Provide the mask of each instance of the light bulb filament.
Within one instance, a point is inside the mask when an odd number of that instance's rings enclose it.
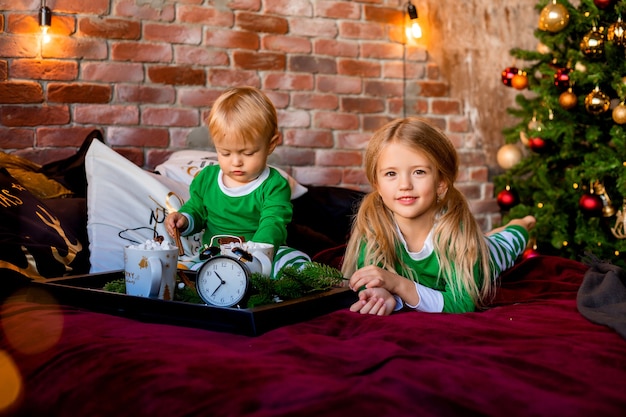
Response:
[[[411,28],[411,35],[416,39],[418,39],[422,37],[422,31],[421,27],[417,21],[416,21],[412,23]]]
[[[409,22],[408,26],[406,28],[406,36],[410,39],[420,39],[422,36],[422,31],[421,27],[418,22],[414,20],[414,21]]]
[[[50,42],[50,35],[48,34],[49,26],[41,26],[42,38],[43,43],[46,44]]]

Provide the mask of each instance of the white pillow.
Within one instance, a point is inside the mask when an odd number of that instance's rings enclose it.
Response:
[[[90,253],[91,273],[124,269],[123,248],[134,243],[141,243],[154,238],[154,231],[174,244],[173,240],[166,232],[163,221],[169,211],[178,210],[189,197],[188,185],[179,181],[149,172],[141,168],[99,141],[93,141],[86,154],[85,167],[88,184],[87,191],[88,216],[87,225]],[[201,247],[201,233],[181,239],[186,254],[179,258],[179,267],[184,267],[184,261],[197,255]]]
[[[175,152],[164,162],[156,167],[156,171],[169,178],[189,185],[197,173],[206,166],[217,164],[217,155],[215,152],[195,150],[184,150]],[[278,167],[270,165],[281,173],[281,175],[287,179],[291,188],[291,198],[292,200],[301,196],[307,192],[307,188],[298,183],[294,178]]]

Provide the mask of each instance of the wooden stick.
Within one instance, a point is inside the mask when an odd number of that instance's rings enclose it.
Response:
[[[175,228],[175,242],[179,250],[178,252],[179,256],[185,255],[184,254],[184,250],[182,246],[182,243],[179,229],[177,228]]]
[[[189,280],[189,279],[185,273],[181,270],[178,270],[177,273],[178,275],[185,284],[187,286],[191,288],[195,289],[195,284]]]

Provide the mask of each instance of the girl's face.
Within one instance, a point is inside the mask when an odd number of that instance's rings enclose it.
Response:
[[[414,149],[406,145],[394,141],[386,145],[382,150],[378,160],[376,175],[377,179],[376,188],[387,208],[393,212],[396,221],[421,219],[431,221],[434,217],[436,211],[437,195],[445,190],[445,184],[437,178],[438,176],[433,165],[423,152]]]
[[[257,139],[252,141],[236,140],[230,140],[223,138],[214,141],[218,159],[218,163],[223,172],[225,185],[229,187],[235,187],[244,185],[256,179],[262,172],[266,166],[268,156],[272,153],[278,143],[278,138],[276,135],[268,144],[266,140],[262,139]]]

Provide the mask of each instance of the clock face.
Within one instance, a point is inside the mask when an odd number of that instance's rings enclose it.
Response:
[[[204,265],[199,269],[197,277],[196,286],[198,293],[203,300],[208,304],[221,307],[229,307],[237,305],[244,297],[248,289],[249,281],[249,272],[245,266],[239,261],[233,258],[226,256],[216,256],[206,261]]]

